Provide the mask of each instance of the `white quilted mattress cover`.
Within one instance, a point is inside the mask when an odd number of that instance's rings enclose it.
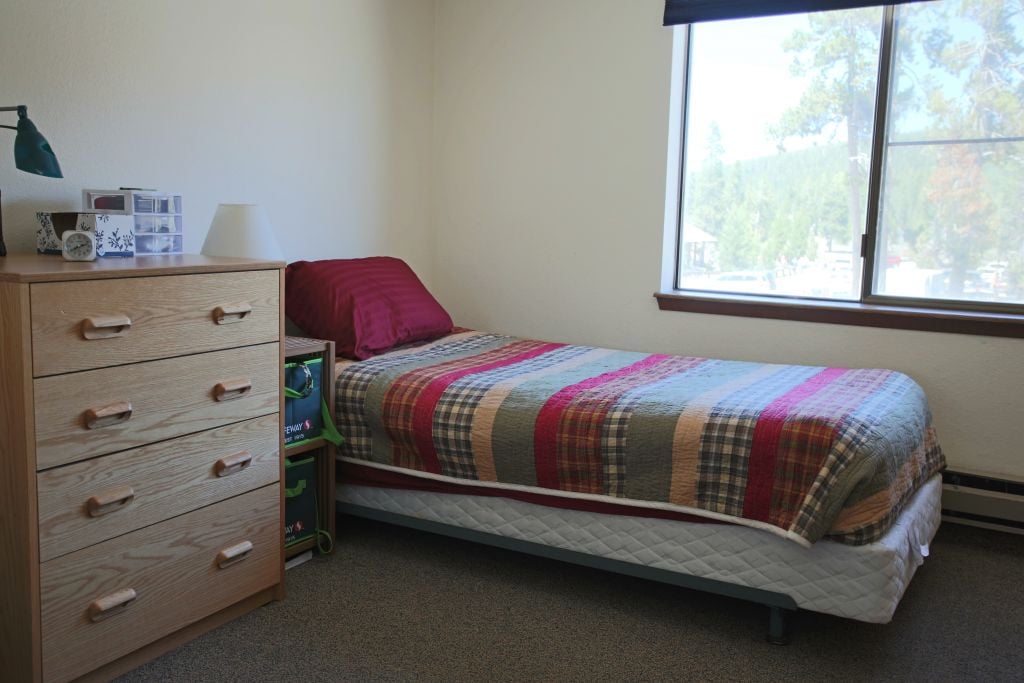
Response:
[[[935,476],[920,489],[886,535],[877,542],[857,547],[823,540],[808,548],[757,529],[734,525],[704,524],[561,509],[504,498],[350,485],[337,486],[338,501],[564,549],[790,595],[800,608],[875,623],[888,623],[918,566],[922,564],[941,519],[941,477]]]

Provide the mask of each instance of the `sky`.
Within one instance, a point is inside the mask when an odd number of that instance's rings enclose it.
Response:
[[[693,26],[688,120],[687,169],[698,170],[707,155],[707,139],[711,121],[718,121],[725,150],[724,162],[729,163],[776,154],[776,147],[768,132],[768,125],[778,121],[785,109],[797,105],[810,79],[795,76],[789,71],[794,57],[781,48],[783,41],[797,30],[808,28],[807,14],[797,14],[703,23]],[[911,63],[901,62],[915,74],[901,85],[926,77],[942,85],[946,95],[955,98],[964,83],[940,69],[930,69],[920,50],[913,50]],[[892,133],[902,139],[919,137],[916,133],[931,125],[927,112],[903,110],[893,122]],[[830,135],[788,138],[784,144],[790,151],[830,142],[845,143],[845,128],[840,126]],[[921,5],[902,5],[897,10],[898,21],[919,16],[924,23],[946,7],[925,3]],[[969,21],[950,26],[954,40],[978,40],[981,31]],[[1024,12],[1013,22],[1019,39],[1024,42]],[[904,60],[909,56],[899,47],[895,59]],[[877,7],[879,27],[884,11]],[[875,79],[877,63],[871,67],[871,77]],[[683,32],[685,27],[675,27],[676,32]],[[1015,130],[1005,134],[1022,134]]]
[[[711,121],[717,121],[721,131],[726,163],[775,154],[776,147],[767,130],[768,125],[778,120],[786,109],[797,104],[810,79],[795,77],[789,72],[793,57],[781,48],[782,41],[796,30],[809,27],[806,15],[782,16],[706,23],[694,27],[692,53],[688,130],[692,133],[688,140],[688,168],[698,169],[707,155],[706,142]],[[828,138],[794,138],[786,140],[786,149],[794,150],[825,142]],[[845,141],[845,131],[839,130],[833,141]]]

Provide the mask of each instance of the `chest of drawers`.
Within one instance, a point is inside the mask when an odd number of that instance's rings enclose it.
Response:
[[[0,260],[0,573],[0,672],[10,681],[64,681],[86,676],[104,678],[130,668],[267,601],[283,598],[281,391],[283,264],[187,255],[73,263],[54,257],[12,255]]]

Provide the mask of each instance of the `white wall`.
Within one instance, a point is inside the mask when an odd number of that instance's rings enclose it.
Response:
[[[415,0],[210,0],[4,0],[0,20],[0,106],[22,104],[56,151],[66,177],[54,181],[14,170],[12,131],[0,130],[0,180],[8,248],[34,249],[34,211],[80,209],[80,189],[137,186],[176,190],[185,194],[186,251],[198,252],[218,202],[264,203],[288,259],[394,254],[403,257],[430,280],[429,179],[432,81],[433,3]],[[15,124],[16,116],[5,113],[0,123]]]
[[[433,161],[434,174],[435,292],[460,324],[527,336],[632,349],[765,361],[898,368],[917,379],[929,395],[940,436],[952,468],[1024,479],[1020,431],[1024,420],[1020,395],[1024,380],[1024,341],[1004,339],[661,312],[652,297],[660,282],[671,59],[671,30],[660,27],[664,0],[438,0],[436,20]]]
[[[0,105],[23,104],[54,146],[66,174],[63,180],[44,179],[14,170],[11,131],[0,130],[0,180],[8,246],[22,251],[32,247],[35,211],[77,209],[82,187],[153,186],[185,193],[187,250],[197,252],[218,202],[251,200],[265,205],[289,260],[389,254],[406,258],[461,324],[529,336],[626,348],[769,361],[892,367],[910,373],[927,389],[952,467],[1024,479],[1018,426],[1024,419],[1018,388],[1024,385],[1024,341],[660,312],[650,294],[658,287],[662,241],[672,33],[660,26],[663,0],[306,0],[128,1],[5,0],[0,23]]]

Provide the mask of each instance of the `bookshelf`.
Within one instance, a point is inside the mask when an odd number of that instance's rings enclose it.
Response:
[[[335,493],[335,447],[329,442],[319,437],[306,442],[285,448],[285,457],[291,459],[301,456],[307,457],[311,455],[316,458],[316,496],[320,529],[329,533],[333,540],[336,536]],[[320,385],[330,413],[333,417],[335,405],[334,371],[335,345],[333,341],[291,336],[286,336],[285,341],[285,363],[320,357],[324,360],[321,364],[322,377]],[[285,548],[286,560],[318,546],[315,536]]]

